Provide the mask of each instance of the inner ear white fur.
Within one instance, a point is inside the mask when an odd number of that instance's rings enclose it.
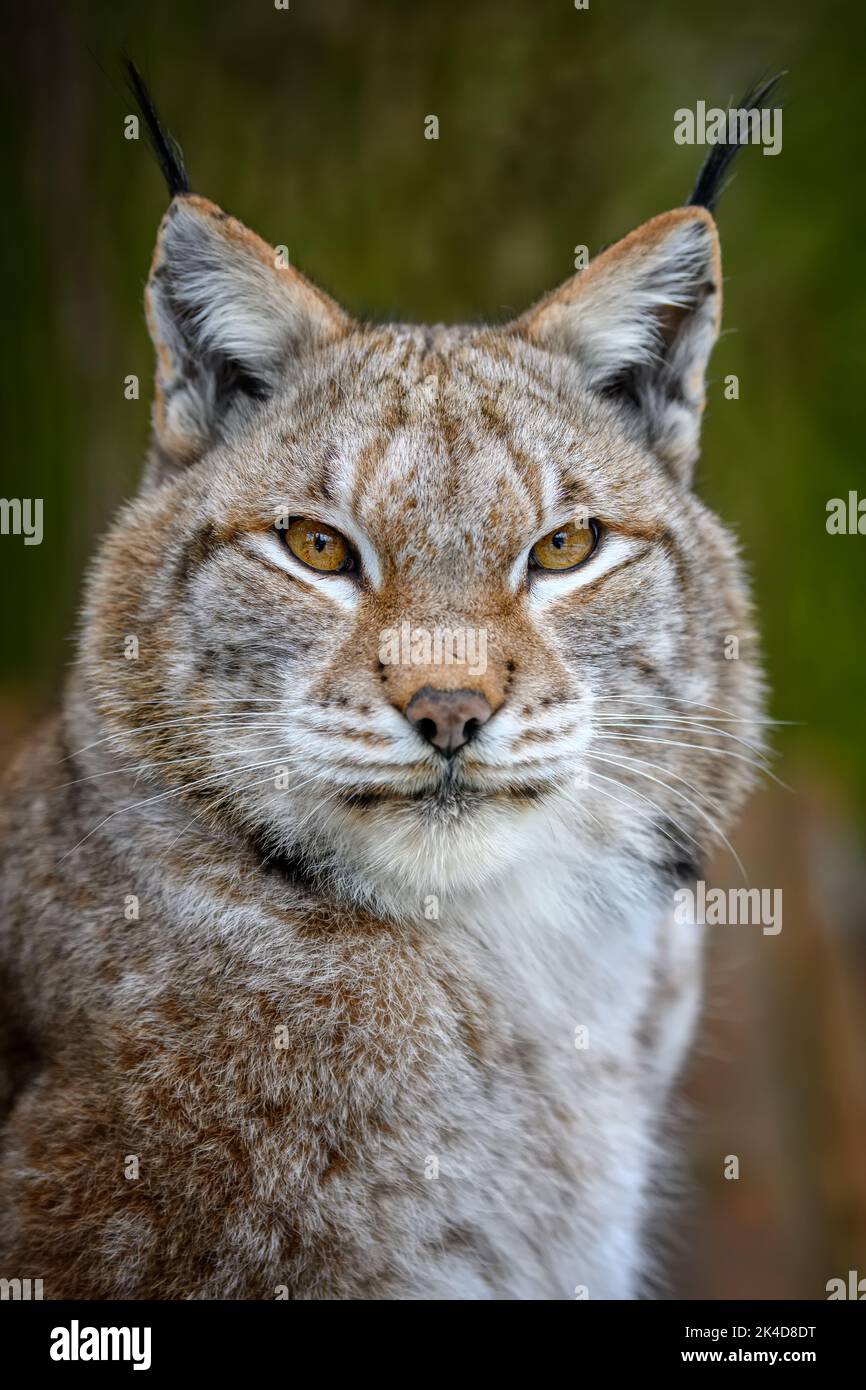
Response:
[[[623,381],[642,410],[653,448],[679,471],[687,472],[697,456],[706,366],[720,326],[721,272],[718,238],[712,217],[703,207],[677,209],[651,220],[597,257],[590,265],[517,320],[512,329],[547,349],[573,357],[589,390],[608,391]]]
[[[157,354],[157,376],[154,421],[158,441],[165,453],[183,462],[198,455],[218,429],[220,413],[226,403],[227,386],[242,381],[249,394],[267,390],[290,365],[292,358],[349,331],[351,320],[332,300],[292,267],[282,264],[277,252],[235,219],[201,197],[186,195],[174,199],[161,225],[146,294],[148,321]]]

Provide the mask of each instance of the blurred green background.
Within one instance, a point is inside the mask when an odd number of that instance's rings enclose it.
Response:
[[[254,227],[358,315],[446,320],[508,317],[571,273],[577,243],[596,251],[652,215],[685,201],[704,151],[673,143],[674,110],[701,100],[724,107],[761,75],[784,69],[784,146],[777,158],[746,149],[719,211],[725,270],[725,332],[713,359],[699,488],[740,536],[756,586],[776,718],[800,721],[777,736],[793,797],[759,797],[744,835],[758,865],[753,882],[796,881],[800,931],[783,972],[765,949],[727,976],[747,1018],[736,1050],[753,1026],[778,1062],[756,1097],[752,1058],[722,1108],[738,1059],[719,1079],[708,1062],[693,1083],[719,1122],[750,1114],[771,1124],[772,1140],[759,1156],[765,1192],[708,1202],[699,1273],[681,1264],[682,1287],[725,1295],[741,1290],[749,1240],[768,1262],[757,1296],[811,1293],[820,1262],[858,1258],[866,1275],[866,1199],[862,1184],[864,1126],[855,1093],[863,1082],[864,888],[859,854],[866,825],[864,601],[866,537],[827,535],[826,501],[866,487],[861,428],[864,319],[862,54],[853,40],[862,14],[855,1],[729,0],[722,4],[592,0],[586,12],[566,0],[473,0],[469,3],[326,0],[191,3],[165,0],[5,5],[2,383],[5,390],[2,496],[45,498],[45,543],[29,548],[12,536],[0,540],[0,587],[4,596],[0,697],[6,734],[55,697],[70,648],[82,570],[116,505],[135,487],[148,435],[151,359],[141,300],[157,225],[167,199],[146,143],[124,139],[124,116],[133,109],[118,70],[122,49],[137,59],[186,155],[193,186]],[[803,1152],[804,1136],[833,1124],[821,1106],[842,1065],[844,1131],[828,1141],[830,1157]],[[141,377],[141,400],[124,400],[124,376]],[[723,378],[739,376],[740,400],[724,400]],[[423,138],[426,115],[439,116],[439,141]],[[851,1018],[844,1046],[826,1028]],[[801,1155],[799,1179],[790,1178],[791,1143]],[[748,1233],[731,1253],[722,1231]],[[715,1056],[713,1034],[699,1057]]]

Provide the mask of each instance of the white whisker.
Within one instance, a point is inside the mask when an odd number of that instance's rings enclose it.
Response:
[[[773,773],[771,769],[742,754],[737,753],[729,749],[722,749],[680,741],[648,738],[630,735],[600,734],[595,736],[599,740],[607,740],[626,743],[633,742],[653,744],[657,746],[668,746],[692,749],[716,756],[726,757],[744,762],[759,773],[764,773],[786,791],[793,790]]]
[[[626,790],[649,804],[655,812],[662,815],[703,852],[703,846],[684,826],[649,797],[618,779],[608,777],[604,774],[593,772],[590,768],[590,775],[600,778],[618,787],[622,790]]]
[[[77,757],[95,747],[133,735],[165,728],[194,725],[211,720],[215,717],[225,721],[231,721],[225,726],[229,728],[236,727],[235,721],[246,717],[247,712],[240,711],[235,713],[228,712],[222,713],[216,712],[185,716],[178,719],[156,722],[130,728],[124,728],[103,737],[65,755],[61,762]]]
[[[596,786],[595,791],[622,806],[631,813],[635,810],[634,806],[608,792],[604,788]],[[650,819],[650,824],[673,843],[677,844],[676,839],[661,825]],[[616,780],[590,770],[589,775],[595,778],[602,778],[614,785],[622,788],[622,784]],[[651,805],[655,805],[648,798],[644,798]],[[625,786],[624,790],[633,790]],[[678,848],[685,848],[681,844]]]
[[[158,772],[166,768],[218,759],[216,754],[209,750],[176,759],[160,760],[134,765],[130,765],[98,772],[59,785],[51,790],[58,791],[87,782],[125,773],[133,774],[134,781],[149,772]],[[309,764],[310,760],[308,753],[293,758],[291,754],[287,753],[284,761],[300,764]],[[244,755],[264,750],[253,748],[231,749],[233,754]]]
[[[206,777],[187,783],[113,811],[101,820],[67,852],[57,862],[62,863],[105,824],[119,816],[182,794],[210,782],[264,767],[279,766],[285,761],[281,757],[222,772],[215,772]],[[316,780],[315,776],[307,779],[291,791],[298,790],[312,781]],[[273,781],[271,777],[264,781]]]
[[[633,759],[622,761],[599,754],[589,754],[588,757],[597,759],[643,777],[675,795],[684,803],[692,807],[709,825],[715,834],[722,840],[734,859],[743,877],[744,881],[748,883],[748,877],[739,855],[717,822],[699,805],[658,778],[652,776],[633,765],[643,760]],[[699,795],[703,795],[691,783],[685,783]],[[645,764],[666,772],[669,771],[654,764]],[[677,777],[677,774],[671,772],[670,776]],[[678,778],[681,782],[686,779]]]
[[[734,741],[763,757],[768,756],[763,748],[724,729],[708,727],[707,723],[699,723],[690,719],[666,720],[662,718],[654,720],[644,720],[636,717],[632,719],[613,719],[596,721],[606,727],[616,727],[621,725],[630,728],[656,728],[662,731],[707,733]]]

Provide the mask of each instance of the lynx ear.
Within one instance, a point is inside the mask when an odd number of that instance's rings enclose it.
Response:
[[[243,397],[266,397],[296,357],[348,332],[352,324],[347,314],[292,267],[282,264],[276,252],[247,228],[201,197],[185,194],[174,197],[161,225],[146,293],[148,324],[158,356],[154,424],[162,463],[172,465],[193,461],[218,437],[226,414]]]
[[[577,361],[589,389],[620,397],[641,413],[651,447],[681,475],[687,476],[697,456],[707,360],[718,335],[721,298],[721,273],[719,243],[713,218],[704,207],[684,207],[654,218],[611,247],[517,321],[512,329],[551,351],[569,354]]]

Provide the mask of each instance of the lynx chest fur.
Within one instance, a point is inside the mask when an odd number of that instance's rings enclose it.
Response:
[[[24,854],[21,894],[5,905],[13,920],[31,916],[33,885],[41,897],[39,938],[23,940],[14,994],[39,1062],[12,1096],[4,1156],[4,1259],[41,1268],[48,1296],[522,1298],[629,1297],[651,1288],[640,1242],[659,1144],[659,1107],[685,1044],[697,993],[696,938],[676,928],[613,854],[583,861],[540,824],[532,862],[478,891],[426,897],[426,918],[385,921],[348,904],[325,903],[273,864],[266,873],[225,847],[216,869],[211,845],[173,846],[158,828],[137,826],[137,853],[108,866],[102,849],[60,875],[40,867],[41,853]],[[80,828],[72,820],[59,842],[74,845]]]

